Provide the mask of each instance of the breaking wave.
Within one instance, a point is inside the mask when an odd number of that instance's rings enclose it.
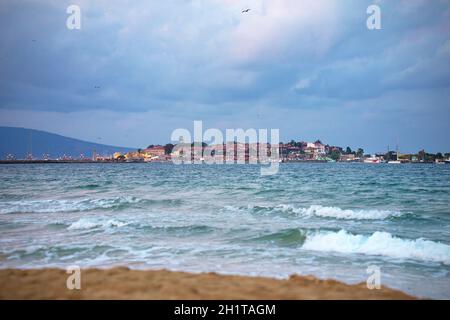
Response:
[[[98,228],[113,228],[122,227],[128,224],[128,223],[112,219],[108,220],[100,220],[94,221],[96,220],[86,219],[83,218],[71,224],[67,229],[70,230],[80,230]]]
[[[225,206],[225,210],[239,212],[249,211],[252,213],[282,213],[293,214],[306,217],[310,217],[314,216],[318,217],[339,219],[352,220],[381,220],[400,216],[403,214],[397,211],[372,209],[365,210],[361,209],[357,210],[346,209],[342,209],[338,207],[330,207],[317,205],[313,205],[307,208],[299,208],[289,205],[281,204],[273,207],[267,206],[254,206],[250,205],[246,207]]]
[[[159,226],[133,221],[123,221],[115,219],[95,218],[82,218],[70,224],[63,224],[67,230],[93,230],[112,231],[125,226],[129,228],[127,232],[130,230],[163,234],[169,234],[175,236],[192,236],[210,233],[219,229],[205,225],[191,225],[169,226]]]
[[[177,205],[182,201],[179,199],[164,199],[158,200],[146,199],[142,199],[131,196],[122,196],[118,197],[115,197],[99,199],[80,199],[48,200],[39,200],[17,201],[6,202],[0,203],[0,214],[27,213],[45,213],[68,212],[73,212],[88,211],[100,209],[106,209],[119,210],[134,206],[149,206],[157,204],[168,205]]]
[[[349,233],[344,230],[337,232],[320,233],[308,235],[302,247],[304,249],[316,251],[320,251],[346,253],[353,253],[369,255],[377,255],[403,259],[411,259],[415,260],[437,262],[450,265],[450,245],[423,239],[421,238],[413,240],[409,239],[403,239],[393,236],[389,233],[385,232],[376,232],[369,236],[361,235],[354,235]]]
[[[313,205],[308,208],[295,208],[291,206],[287,205],[281,205],[281,211],[291,211],[295,213],[307,216],[314,216],[330,218],[343,219],[368,220],[379,220],[386,219],[392,217],[397,217],[401,215],[401,213],[396,211],[382,210],[371,209],[367,210],[361,210],[342,209],[338,207],[329,207],[317,205]]]

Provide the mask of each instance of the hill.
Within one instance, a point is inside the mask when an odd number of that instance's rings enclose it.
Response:
[[[55,159],[65,155],[76,159],[80,158],[81,153],[88,158],[92,157],[94,149],[98,155],[108,155],[117,151],[123,153],[137,149],[133,148],[119,147],[89,142],[67,137],[60,135],[43,131],[31,129],[12,127],[0,127],[0,159],[5,159],[8,154],[12,154],[17,159],[25,159],[27,155],[31,152],[34,159],[42,159],[44,154],[48,154],[50,158]]]

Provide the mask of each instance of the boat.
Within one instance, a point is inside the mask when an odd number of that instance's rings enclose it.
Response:
[[[375,156],[374,156],[364,159],[364,163],[378,164],[381,163],[381,159]]]
[[[397,143],[396,150],[396,160],[391,160],[386,163],[391,164],[400,164],[403,163],[399,160],[398,160],[401,155],[399,152],[398,144]]]

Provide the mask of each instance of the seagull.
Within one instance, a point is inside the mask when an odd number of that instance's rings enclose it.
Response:
[[[242,13],[247,13],[252,9],[246,8],[248,9],[242,10]]]

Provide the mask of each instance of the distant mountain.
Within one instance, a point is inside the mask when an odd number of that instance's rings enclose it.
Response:
[[[115,152],[125,153],[132,150],[137,150],[133,148],[119,147],[88,142],[38,130],[13,127],[0,127],[0,159],[5,159],[8,154],[12,154],[17,159],[25,159],[28,153],[32,152],[33,158],[38,159],[42,159],[44,154],[49,154],[51,159],[62,157],[63,155],[70,156],[75,159],[79,159],[81,154],[91,159],[94,149],[98,155],[109,155]]]

